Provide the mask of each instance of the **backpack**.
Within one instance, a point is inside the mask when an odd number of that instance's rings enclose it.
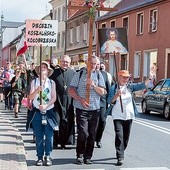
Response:
[[[80,72],[79,79],[80,82],[80,79],[84,70],[87,68],[84,67],[82,68],[77,72]],[[99,71],[97,71],[97,77],[99,81],[100,78]]]

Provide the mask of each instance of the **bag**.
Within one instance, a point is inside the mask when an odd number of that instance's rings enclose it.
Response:
[[[24,97],[21,102],[23,106],[24,106],[28,109],[31,110],[32,108],[32,100],[30,100],[26,97]]]
[[[24,97],[21,102],[24,107],[25,105],[26,109],[28,105],[28,101],[27,98]]]
[[[110,104],[105,113],[105,119],[108,115],[112,115],[112,110],[114,105],[112,104]]]

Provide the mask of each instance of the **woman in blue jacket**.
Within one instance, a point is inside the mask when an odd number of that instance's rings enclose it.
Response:
[[[118,73],[118,81],[120,88],[118,88],[118,84],[114,84],[111,88],[110,93],[109,91],[108,101],[110,104],[114,104],[113,108],[112,109],[112,116],[114,125],[115,135],[115,144],[117,160],[117,165],[121,165],[123,164],[124,156],[124,150],[126,149],[129,139],[132,122],[135,117],[136,112],[137,114],[137,109],[134,102],[132,92],[142,90],[140,89],[145,89],[147,84],[149,83],[149,80],[147,80],[143,83],[133,84],[134,83],[128,84],[130,76],[129,71],[125,70],[120,70]],[[120,101],[120,97],[121,95],[121,99]],[[121,104],[122,102],[122,106],[121,108]]]

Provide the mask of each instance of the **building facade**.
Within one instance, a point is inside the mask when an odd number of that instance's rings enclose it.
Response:
[[[80,65],[80,68],[82,64],[83,65],[85,60],[87,60],[89,44],[89,17],[87,12],[85,11],[83,12],[78,12],[71,17],[67,20],[67,35],[66,48],[66,52],[72,59],[72,65],[76,66]],[[96,54],[96,31],[95,24],[94,22],[93,31],[93,42],[92,53],[95,54]]]
[[[170,40],[168,34],[168,29],[170,26],[170,18],[168,17],[170,13],[169,8],[170,10],[170,1],[166,0],[140,0],[136,1],[130,0],[123,0],[115,6],[119,10],[115,12],[110,12],[103,16],[97,20],[98,28],[107,27],[107,28],[114,27],[125,27],[127,28],[129,52],[127,56],[121,57],[118,62],[119,69],[128,69],[133,76],[136,81],[140,81],[143,80],[150,75],[150,69],[155,62],[157,66],[156,75],[156,80],[159,80],[163,78],[170,77]],[[110,67],[113,67],[112,62],[110,62]]]
[[[66,34],[65,29],[66,31],[66,26],[67,12],[66,5],[67,1],[65,0],[52,0],[49,2],[52,6],[53,20],[58,20],[58,28],[57,43],[56,47],[53,47],[52,50],[52,58],[56,58],[60,61],[61,56],[65,54],[65,46]]]

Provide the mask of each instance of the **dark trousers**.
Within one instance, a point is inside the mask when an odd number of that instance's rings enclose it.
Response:
[[[70,112],[69,111],[69,110],[67,111],[71,114],[66,118],[68,119],[61,119],[57,111],[56,113],[57,119],[59,123],[59,131],[54,131],[54,145],[57,146],[59,144],[61,144],[61,147],[65,147],[63,146],[68,145],[75,144],[75,131],[74,127],[75,129],[74,113],[71,109]]]
[[[96,133],[98,122],[99,118],[100,110],[88,111],[77,109],[76,110],[76,114],[77,128],[78,134],[77,141],[77,145],[76,149],[77,157],[84,157],[84,159],[90,159],[92,156],[94,148],[94,144]]]
[[[124,158],[124,151],[126,148],[128,144],[130,133],[131,128],[132,124],[132,120],[114,120],[113,123],[114,121],[115,137],[115,142],[116,154],[117,158]]]
[[[105,107],[101,107],[100,110],[99,122],[98,125],[96,135],[96,140],[95,138],[96,142],[100,142],[105,128],[106,124],[106,116],[105,118],[106,108]]]
[[[5,105],[5,109],[8,108],[12,108],[12,93],[10,93],[11,91],[11,87],[4,87],[4,91]]]

